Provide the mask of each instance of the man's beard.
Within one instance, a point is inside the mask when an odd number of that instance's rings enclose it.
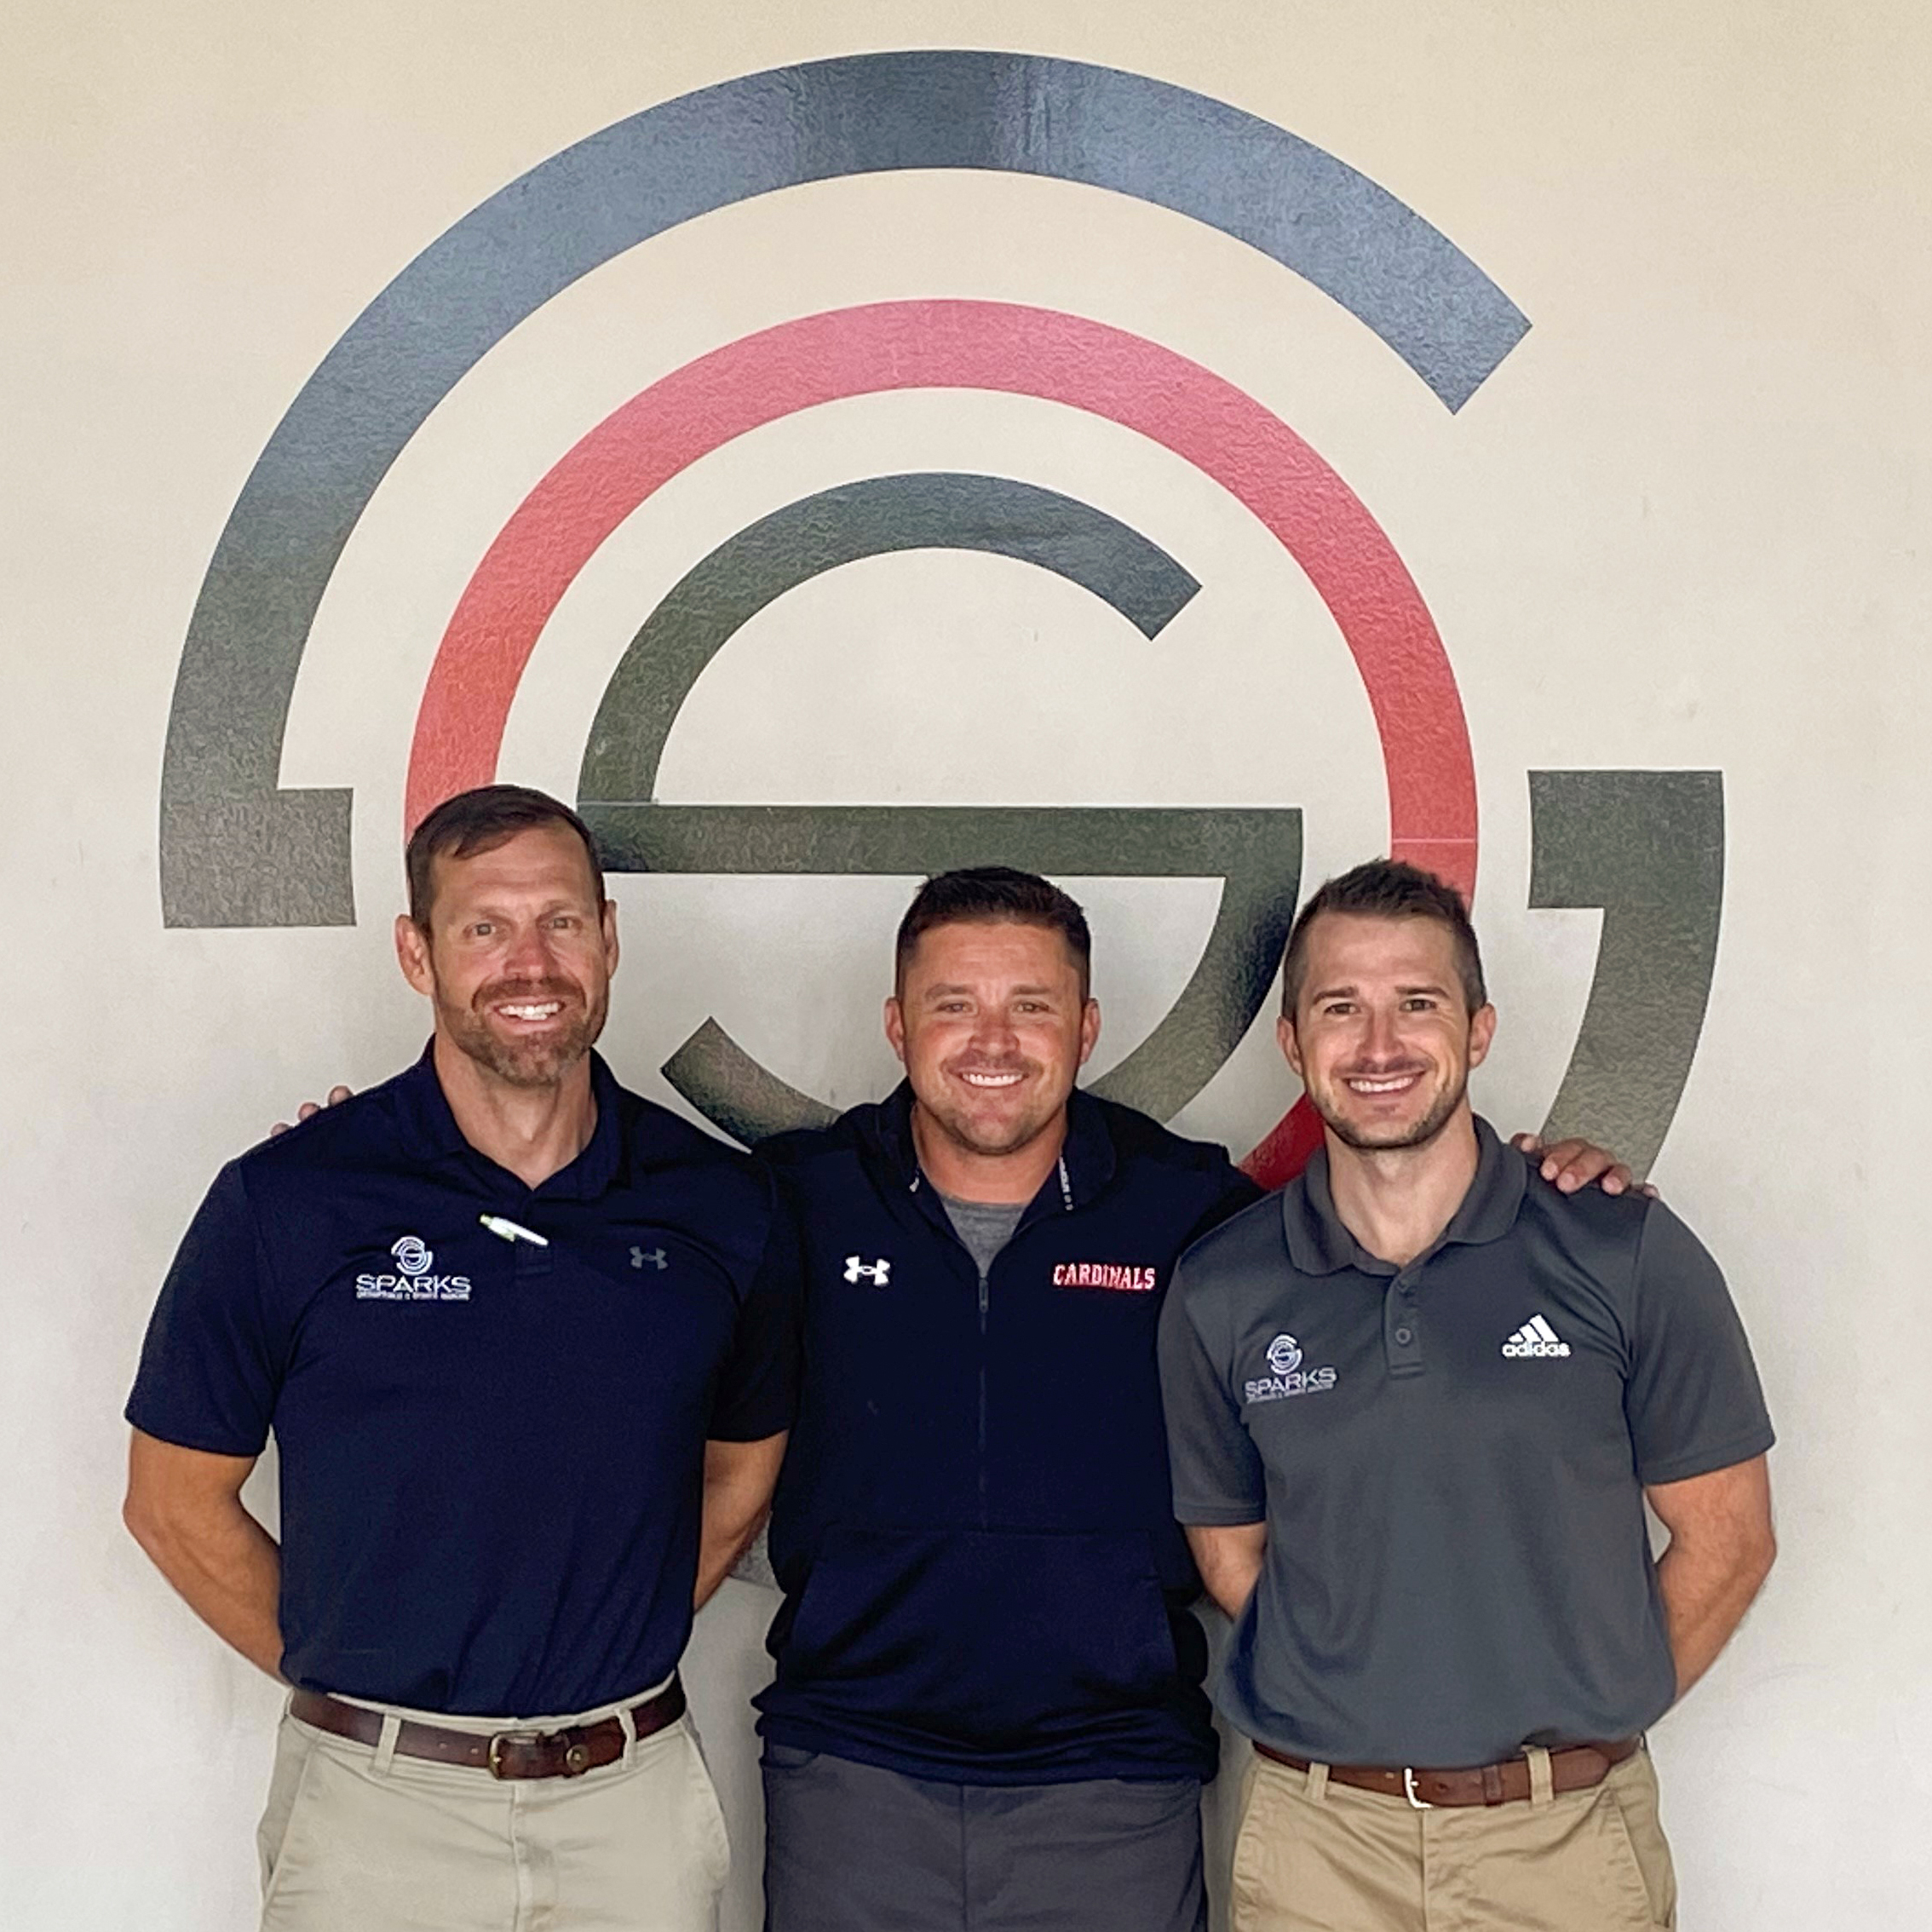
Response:
[[[1326,1126],[1344,1145],[1360,1152],[1390,1152],[1425,1147],[1440,1135],[1461,1105],[1467,1093],[1467,1070],[1445,1089],[1419,1120],[1408,1127],[1395,1125],[1382,1132],[1358,1128],[1337,1113],[1331,1113],[1311,1092],[1309,1099]]]
[[[535,983],[496,981],[481,988],[467,1008],[437,1000],[448,1036],[461,1052],[506,1084],[527,1090],[554,1086],[587,1053],[601,1033],[607,1011],[607,995],[590,1003],[575,983],[560,979]],[[533,1003],[554,998],[562,1003],[559,1027],[543,1038],[503,1039],[491,1029],[485,1009],[505,998]]]

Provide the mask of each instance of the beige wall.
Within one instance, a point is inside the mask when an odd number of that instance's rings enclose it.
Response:
[[[4,1049],[0,1651],[0,1919],[11,1928],[238,1929],[251,1922],[251,1823],[267,1774],[274,1693],[174,1604],[117,1524],[124,1393],[159,1272],[214,1167],[307,1091],[382,1076],[412,1050],[424,1024],[385,955],[411,727],[440,638],[480,557],[543,473],[617,405],[698,355],[792,317],[853,303],[960,296],[1071,310],[1164,345],[1217,373],[1308,439],[1388,533],[1434,614],[1468,715],[1482,829],[1480,913],[1504,1023],[1481,1103],[1505,1127],[1539,1123],[1561,1080],[1592,981],[1598,915],[1531,908],[1528,772],[1597,768],[1722,771],[1726,819],[1722,928],[1707,1021],[1654,1176],[1726,1262],[1775,1412],[1782,1564],[1729,1655],[1656,1739],[1691,1924],[1716,1931],[1912,1922],[1923,1908],[1932,1401],[1921,1348],[1925,906],[1929,466],[1927,18],[1922,7],[1214,4],[423,7],[16,8],[0,66],[8,267],[0,285],[7,894],[16,958]],[[320,603],[289,713],[281,783],[354,789],[356,927],[164,928],[156,852],[164,742],[185,634],[218,536],[268,434],[329,348],[405,263],[503,184],[593,130],[687,90],[779,63],[917,45],[1021,49],[1141,72],[1239,106],[1337,155],[1441,229],[1528,314],[1531,332],[1461,411],[1452,413],[1356,318],[1278,263],[1183,216],[1061,181],[929,172],[819,182],[723,209],[618,257],[543,307],[456,384],[376,492]],[[1217,484],[1132,430],[1033,398],[918,392],[842,401],[744,436],[670,482],[598,550],[546,627],[503,735],[503,772],[572,793],[588,726],[624,645],[679,574],[750,520],[827,486],[900,469],[992,470],[1078,496],[1164,545],[1205,587],[1168,635],[1146,641],[1085,590],[1002,557],[928,553],[876,559],[814,580],[751,620],[701,679],[668,743],[658,794],[681,802],[1301,807],[1311,878],[1384,845],[1389,831],[1369,704],[1333,623],[1289,554]],[[624,878],[618,888],[630,943],[608,1049],[631,1084],[670,1100],[658,1067],[708,1013],[794,1085],[844,1104],[890,1077],[875,1016],[903,879]],[[1110,1063],[1157,1023],[1191,970],[1215,911],[1211,883],[1093,882]],[[767,1597],[733,1583],[699,1630],[695,1692],[744,1845],[732,1929],[751,1924],[749,1690]],[[1182,1128],[1249,1148],[1290,1098],[1261,1026],[1180,1116]]]

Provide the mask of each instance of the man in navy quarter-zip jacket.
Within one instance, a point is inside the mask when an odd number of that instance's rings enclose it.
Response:
[[[1098,1035],[1086,922],[1071,898],[1035,876],[991,866],[938,876],[921,890],[901,924],[885,1028],[908,1078],[884,1102],[854,1108],[827,1129],[774,1136],[758,1150],[788,1184],[802,1229],[805,1314],[800,1406],[771,1515],[770,1553],[785,1601],[769,1636],[777,1676],[763,1694],[767,1932],[1194,1931],[1205,1923],[1198,1796],[1218,1756],[1202,1686],[1207,1647],[1188,1608],[1200,1584],[1174,1518],[1155,1351],[1160,1304],[1172,1262],[1193,1238],[1258,1196],[1220,1148],[1177,1138],[1143,1115],[1073,1090]],[[1601,1172],[1608,1158],[1584,1148],[1566,1171],[1567,1186]]]

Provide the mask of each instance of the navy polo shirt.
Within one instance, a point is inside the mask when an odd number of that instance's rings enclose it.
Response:
[[[427,1054],[415,1067],[225,1166],[186,1234],[155,1308],[126,1417],[151,1436],[219,1455],[256,1456],[273,1431],[280,1453],[283,1673],[294,1685],[433,1711],[504,1716],[566,1714],[621,1699],[669,1676],[690,1633],[705,1439],[757,1440],[788,1428],[794,1394],[797,1269],[793,1232],[767,1173],[618,1083],[593,1055],[596,1128],[578,1159],[533,1190],[463,1140]],[[481,1216],[510,1221],[548,1242],[501,1239]]]
[[[1633,1736],[1659,1718],[1675,1698],[1675,1670],[1646,1531],[1642,1491],[1757,1457],[1774,1440],[1745,1337],[1716,1265],[1679,1219],[1659,1201],[1528,1183],[1529,1164],[1478,1121],[1479,1171],[1438,1243],[1400,1269],[1364,1251],[1334,1211],[1325,1151],[1282,1193],[1222,1226],[1183,1256],[1164,1320],[1160,1348],[1178,1515],[1187,1524],[1267,1524],[1264,1570],[1234,1632],[1217,1698],[1239,1728],[1278,1750],[1329,1762],[1452,1768],[1499,1762],[1523,1749]]]
[[[796,1197],[805,1259],[804,1366],[798,1416],[773,1509],[769,1549],[785,1601],[770,1635],[777,1681],[757,1699],[768,1740],[946,1781],[1007,1784],[1210,1775],[1217,1755],[1205,1693],[1205,1638],[1187,1608],[1199,1585],[1171,1507],[1156,1354],[1158,1317],[1173,1261],[1195,1233],[1257,1196],[1219,1148],[1181,1140],[1136,1112],[1075,1093],[1062,1159],[983,1274],[916,1161],[907,1088],[881,1105],[855,1108],[826,1130],[783,1136],[760,1147]]]

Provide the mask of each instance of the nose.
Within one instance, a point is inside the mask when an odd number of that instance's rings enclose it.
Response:
[[[552,955],[547,934],[542,926],[534,923],[519,928],[512,935],[503,957],[503,971],[507,976],[538,980],[549,976],[552,967]]]
[[[1373,1061],[1378,1062],[1395,1059],[1400,1050],[1396,1016],[1392,1009],[1378,1006],[1369,1009],[1362,1045],[1365,1056]]]
[[[980,1009],[976,1017],[973,1032],[973,1043],[975,1048],[990,1055],[998,1055],[1016,1047],[1018,1035],[1005,1009],[990,1003]]]

